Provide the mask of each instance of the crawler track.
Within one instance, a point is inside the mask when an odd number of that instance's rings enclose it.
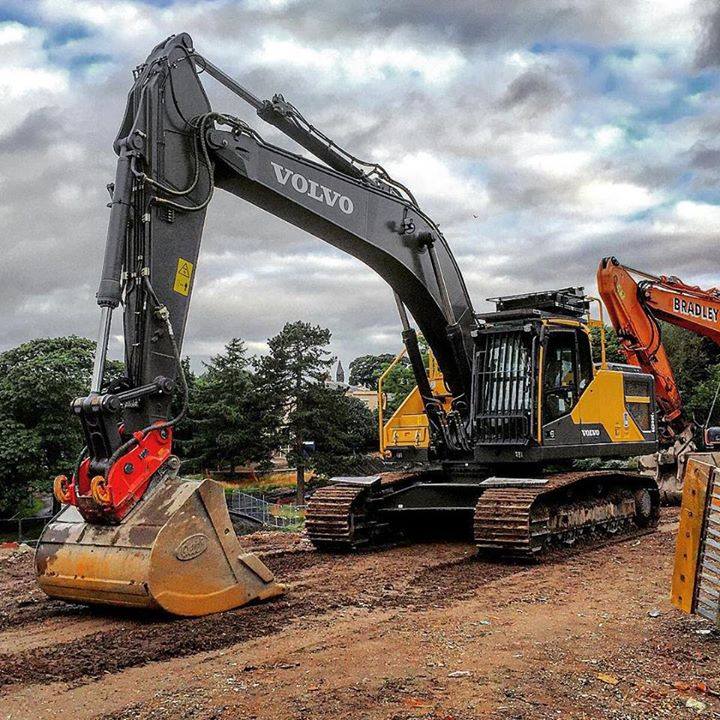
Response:
[[[372,487],[337,482],[319,489],[309,498],[306,514],[305,529],[307,537],[318,550],[333,552],[345,552],[372,544],[386,544],[399,538],[397,529],[373,516],[369,501],[376,501],[386,493],[417,480],[423,476],[429,476],[432,471],[423,470],[419,471],[399,471],[382,473],[379,485]]]
[[[616,537],[623,537],[654,527],[659,518],[659,493],[652,480],[639,474],[617,471],[564,472],[549,476],[543,485],[530,485],[519,479],[511,485],[484,489],[475,507],[473,525],[475,543],[480,551],[513,559],[535,559],[550,549],[572,547],[577,544],[596,545]],[[384,474],[381,486],[372,488],[339,483],[322,488],[309,500],[306,521],[307,536],[318,550],[332,552],[344,552],[373,544],[393,542],[401,536],[399,528],[378,521],[372,507],[382,503],[383,494],[406,482],[418,480],[418,474]]]
[[[327,551],[348,551],[368,541],[363,501],[368,493],[367,488],[343,485],[331,485],[318,489],[308,501],[305,529],[308,537],[317,549]]]
[[[610,537],[632,534],[656,526],[659,516],[659,493],[647,479],[635,474],[600,471],[558,474],[550,477],[546,485],[531,488],[515,487],[499,487],[486,490],[476,505],[474,521],[475,542],[480,551],[486,553],[495,552],[507,556],[526,559],[537,557],[551,548],[601,542]]]

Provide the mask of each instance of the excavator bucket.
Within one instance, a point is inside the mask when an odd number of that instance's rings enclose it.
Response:
[[[197,616],[219,612],[278,595],[284,590],[263,562],[253,554],[243,552],[231,524],[222,488],[212,480],[191,481],[172,478],[150,488],[144,497],[117,526],[86,523],[75,506],[67,506],[47,525],[38,543],[35,560],[39,584],[48,596],[66,601],[164,610],[175,615]]]

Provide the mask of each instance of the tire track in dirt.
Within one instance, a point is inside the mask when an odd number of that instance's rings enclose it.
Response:
[[[595,562],[593,554],[602,550],[595,547],[557,552],[540,563],[507,563],[479,558],[473,545],[444,543],[402,546],[346,555],[329,555],[303,549],[293,548],[268,549],[262,555],[279,578],[291,587],[287,594],[267,603],[248,606],[219,615],[185,619],[171,618],[160,614],[139,616],[131,611],[95,610],[51,601],[39,602],[38,611],[29,621],[46,613],[51,619],[68,612],[68,622],[91,615],[105,618],[113,627],[68,641],[24,651],[0,655],[0,694],[13,685],[59,681],[76,682],[151,662],[216,650],[276,633],[295,620],[318,621],[336,609],[375,609],[443,607],[466,598],[488,584],[521,572],[541,576],[548,567],[587,555],[583,562]]]
[[[57,601],[50,601],[40,589],[35,578],[32,553],[4,557],[0,563],[0,633],[9,629],[43,621],[56,617],[72,618],[82,612],[82,608]]]
[[[58,681],[79,681],[151,662],[216,650],[276,633],[292,621],[299,619],[317,620],[337,609],[436,606],[451,602],[502,576],[523,570],[523,566],[503,566],[476,560],[471,546],[442,545],[409,547],[351,556],[333,556],[307,552],[277,554],[272,569],[293,588],[288,594],[268,603],[249,606],[219,615],[187,619],[174,619],[159,615],[139,620],[130,613],[104,612],[116,627],[55,645],[0,656],[0,692],[18,684],[34,684]],[[84,608],[74,608],[78,615]]]

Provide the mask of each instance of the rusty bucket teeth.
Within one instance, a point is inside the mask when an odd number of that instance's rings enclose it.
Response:
[[[196,616],[219,612],[278,595],[284,590],[275,580],[273,574],[256,555],[243,552],[231,524],[222,488],[212,480],[195,481],[168,479],[153,487],[120,524],[112,526],[86,523],[75,507],[66,506],[45,528],[38,544],[35,561],[39,585],[49,596],[67,601],[164,610],[175,615]]]

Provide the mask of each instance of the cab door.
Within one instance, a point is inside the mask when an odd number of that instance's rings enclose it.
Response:
[[[543,384],[542,391],[543,413],[543,426],[569,414],[577,402],[579,395],[577,381],[577,354],[576,332],[572,330],[552,330],[547,338],[544,353]]]

